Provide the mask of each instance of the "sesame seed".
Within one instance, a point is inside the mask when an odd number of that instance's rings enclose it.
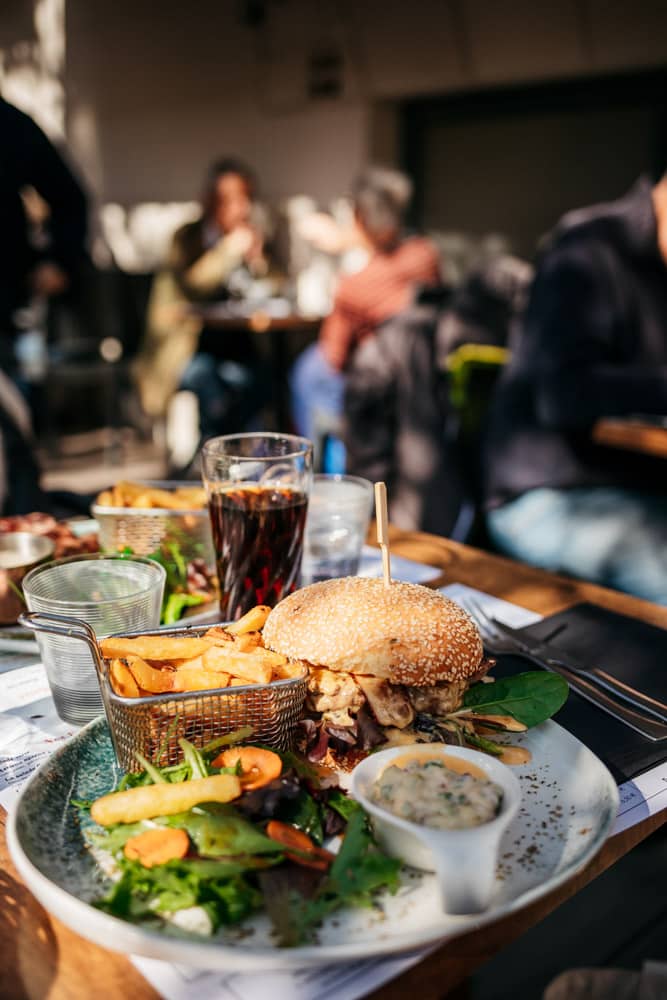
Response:
[[[280,653],[334,670],[371,674],[402,684],[428,686],[439,682],[465,680],[477,671],[483,655],[482,643],[475,623],[462,608],[436,591],[416,584],[394,582],[387,588],[382,580],[359,577],[349,577],[313,584],[284,599],[269,615],[263,630],[265,644]]]

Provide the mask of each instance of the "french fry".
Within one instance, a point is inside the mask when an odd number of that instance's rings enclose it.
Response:
[[[177,660],[171,661],[171,665],[178,670],[187,670],[192,669],[197,670],[197,669],[201,670],[205,669],[202,655],[190,659],[179,661]]]
[[[154,505],[150,496],[148,493],[142,493],[133,499],[132,507],[136,509],[152,509]]]
[[[173,674],[173,686],[171,690],[175,692],[180,692],[223,688],[229,685],[230,675],[221,671],[215,671],[194,667],[179,667]]]
[[[204,665],[206,669],[222,671],[256,684],[265,684],[270,682],[272,673],[271,665],[260,661],[251,654],[229,652],[223,647],[212,647],[203,654]]]
[[[246,635],[235,637],[235,641],[231,643],[223,642],[214,642],[209,651],[211,662],[217,662],[223,657],[235,657],[243,656],[249,664],[253,662],[262,665],[280,665],[287,662],[287,657],[281,654],[265,648],[254,640],[248,644],[244,642]]]
[[[114,489],[117,490],[119,495],[131,498],[139,494],[145,490],[145,485],[134,483],[130,481],[122,480],[115,485]]]
[[[240,634],[236,638],[235,647],[241,652],[247,652],[257,648],[263,648],[261,634],[259,631],[253,631]]]
[[[272,680],[283,679],[288,679],[301,676],[304,670],[304,664],[300,662],[288,662],[281,664],[274,664],[272,670],[273,675]]]
[[[151,694],[159,694],[168,692],[173,690],[173,677],[174,671],[167,669],[156,669],[139,657],[133,656],[127,659],[128,667],[138,686]]]
[[[248,655],[251,655],[257,661],[270,664],[272,666],[278,666],[287,662],[287,657],[283,654],[277,653],[263,647],[259,647],[252,650],[248,651]]]
[[[151,507],[155,508],[172,509],[179,509],[180,503],[173,492],[161,489],[153,488],[145,494],[150,503]]]
[[[102,506],[111,506],[150,509],[187,510],[201,510],[205,508],[207,502],[206,493],[203,487],[186,487],[178,488],[172,491],[139,483],[121,480],[110,489],[98,494],[97,503]]]
[[[150,695],[210,690],[233,686],[260,685],[301,676],[305,670],[302,663],[290,663],[285,656],[264,647],[261,632],[257,626],[263,624],[269,609],[258,605],[230,628],[212,626],[202,637],[152,634],[132,637],[110,637],[100,641],[100,651],[109,663],[109,679],[114,691],[124,697],[141,697]]]
[[[227,631],[235,635],[238,635],[247,632],[257,631],[262,629],[271,610],[268,606],[257,605],[251,609],[237,621],[227,626]]]
[[[203,487],[196,487],[182,487],[175,490],[172,495],[175,501],[178,505],[178,509],[202,509],[206,507],[207,501],[206,492]]]
[[[113,659],[109,669],[109,676],[112,687],[116,694],[122,697],[136,698],[140,696],[139,688],[134,678],[127,665],[121,659]]]
[[[94,821],[104,827],[119,823],[132,823],[161,816],[184,812],[203,802],[217,802],[226,803],[240,796],[241,790],[240,780],[235,776],[226,774],[195,779],[183,782],[158,784],[137,787],[105,795],[95,801],[91,807],[90,814]]]
[[[211,647],[211,641],[206,639],[186,636],[180,637],[173,637],[154,635],[135,637],[110,637],[100,640],[100,648],[105,658],[138,656],[145,660],[160,661],[186,660],[200,656]]]
[[[234,636],[226,629],[220,626],[213,626],[204,633],[204,638],[210,640],[212,644],[221,645],[234,642]]]

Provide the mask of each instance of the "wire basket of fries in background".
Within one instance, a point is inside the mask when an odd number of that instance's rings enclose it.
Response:
[[[289,749],[304,706],[308,673],[307,666],[264,648],[260,632],[270,608],[255,607],[236,623],[209,627],[184,627],[152,633],[129,633],[96,640],[93,630],[83,621],[39,613],[24,615],[23,622],[35,631],[55,632],[88,643],[97,665],[103,702],[118,762],[125,771],[141,771],[143,764],[136,754],[161,767],[177,763],[184,756],[178,740],[185,738],[199,748],[232,731],[248,727],[248,740],[278,749]]]
[[[98,523],[100,548],[106,552],[124,552],[151,557],[164,564],[167,574],[162,622],[168,625],[178,621],[188,608],[205,604],[218,598],[215,556],[205,489],[194,484],[165,481],[144,483],[120,481],[110,489],[100,493],[91,508],[91,514]]]

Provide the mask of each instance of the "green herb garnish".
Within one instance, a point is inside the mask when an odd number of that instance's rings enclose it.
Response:
[[[567,699],[569,690],[567,683],[560,675],[543,671],[531,671],[508,677],[501,678],[490,684],[481,682],[471,686],[465,694],[462,707],[474,713],[501,715],[508,715],[530,728],[550,718],[560,709]]]

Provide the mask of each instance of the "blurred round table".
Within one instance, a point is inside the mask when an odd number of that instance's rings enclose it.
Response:
[[[296,335],[315,340],[321,323],[321,318],[281,309],[277,311],[269,302],[265,308],[259,306],[253,310],[246,304],[229,302],[192,305],[190,311],[202,320],[207,329],[225,332],[241,332],[269,337],[268,352],[271,366],[273,403],[273,409],[278,430],[286,431],[291,428],[288,375],[290,361],[289,338]]]

